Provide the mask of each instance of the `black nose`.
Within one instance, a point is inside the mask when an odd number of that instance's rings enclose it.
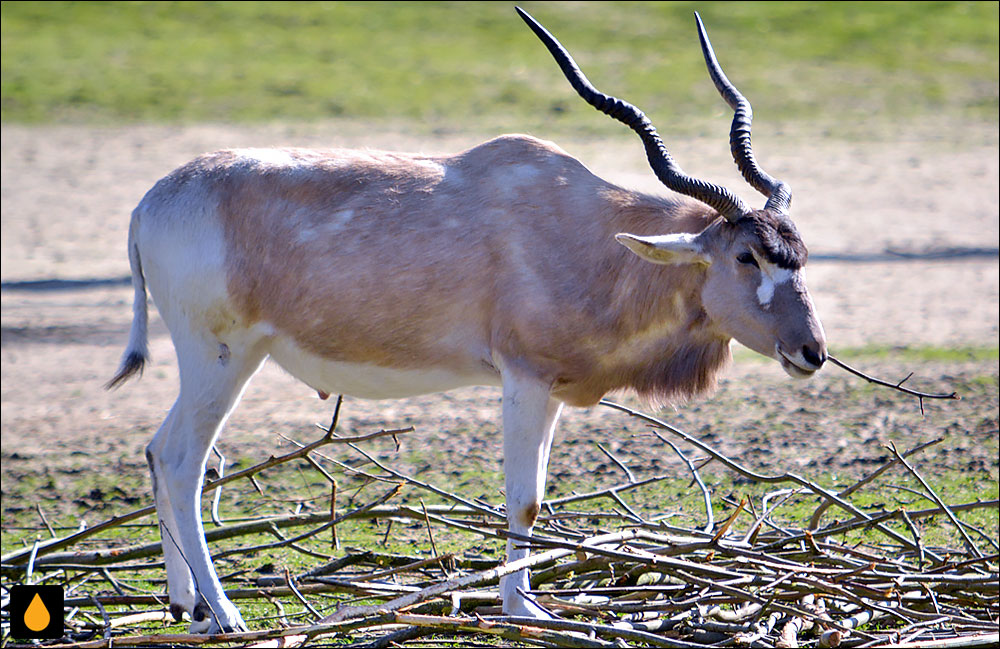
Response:
[[[824,349],[819,348],[819,352],[807,345],[802,346],[802,355],[805,360],[813,366],[818,368],[822,366],[826,360],[826,354]]]

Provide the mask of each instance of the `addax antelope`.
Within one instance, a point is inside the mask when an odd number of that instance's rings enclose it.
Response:
[[[735,113],[731,131],[732,154],[747,183],[768,198],[763,209],[753,210],[730,190],[689,176],[675,163],[648,118],[633,105],[597,91],[554,37],[519,9],[583,100],[637,132],[655,175],[670,192],[649,196],[602,180],[553,143],[521,135],[504,135],[456,155],[438,156],[353,150],[237,149],[205,154],[164,177],[146,194],[132,214],[127,242],[135,295],[130,342],[111,387],[140,372],[147,359],[147,288],[171,334],[179,365],[180,395],[147,449],[164,546],[171,611],[190,615],[192,632],[244,630],[244,621],[219,584],[204,537],[199,504],[207,455],[248,381],[268,357],[320,394],[340,393],[370,399],[396,398],[480,384],[501,386],[507,516],[511,533],[529,536],[539,510],[555,426],[563,405],[591,406],[609,391],[629,389],[656,402],[684,399],[708,390],[729,358],[731,338],[779,362],[792,377],[811,376],[826,359],[824,334],[804,282],[805,246],[788,215],[790,188],[759,168],[750,145],[751,106],[722,73],[699,19],[698,30],[711,79]],[[500,587],[506,613],[539,616],[547,614],[519,591],[529,588],[524,570],[504,578]],[[508,561],[526,557],[528,550],[508,542]]]

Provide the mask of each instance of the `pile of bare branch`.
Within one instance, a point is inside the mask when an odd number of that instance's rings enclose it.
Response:
[[[233,645],[263,647],[335,645],[381,647],[434,642],[501,642],[560,647],[844,646],[955,647],[996,645],[999,638],[998,545],[993,537],[963,522],[959,515],[975,508],[998,508],[997,500],[946,505],[907,459],[930,444],[894,455],[892,462],[837,493],[795,474],[761,475],[749,470],[696,439],[652,417],[606,401],[605,405],[641,418],[684,460],[704,497],[704,521],[695,529],[676,525],[670,511],[650,518],[632,509],[621,495],[668,477],[637,479],[618,459],[627,481],[613,488],[546,501],[533,538],[514,539],[534,548],[529,558],[505,565],[492,558],[437,553],[432,529],[453,528],[486,538],[507,539],[503,509],[459,496],[391,468],[357,445],[374,437],[403,434],[408,430],[384,431],[351,439],[334,433],[336,418],[320,439],[286,455],[207,483],[206,493],[293,460],[305,460],[331,484],[330,511],[224,523],[208,531],[209,542],[267,533],[275,540],[215,554],[247,554],[278,547],[319,555],[303,543],[325,533],[336,544],[336,525],[348,519],[377,518],[389,536],[394,520],[425,525],[432,556],[410,557],[369,550],[342,551],[304,572],[262,575],[226,592],[231,599],[266,601],[274,616],[247,621],[260,631],[211,637],[179,634],[137,635],[134,626],[166,619],[166,597],[123,588],[115,574],[145,570],[163,579],[160,544],[80,550],[80,543],[98,533],[153,514],[152,506],[63,538],[57,538],[2,556],[4,583],[61,583],[67,585],[67,636],[57,644],[75,647]],[[775,486],[757,502],[745,499],[718,516],[697,466],[671,439],[680,439],[749,481]],[[922,486],[930,507],[920,510],[864,511],[851,502],[891,467],[909,472]],[[501,616],[495,586],[502,575],[526,567],[532,569],[532,597],[553,615],[551,621]],[[385,485],[380,494],[364,504],[338,509],[335,474]],[[955,547],[936,547],[923,540],[916,520],[940,516],[954,529]],[[328,444],[349,444],[365,461],[354,466],[322,456],[317,450]],[[790,502],[818,502],[809,519],[794,525],[780,515]],[[389,505],[404,488],[417,505]],[[126,606],[156,609],[151,613],[108,613]],[[420,493],[432,494],[445,505],[423,506]],[[97,584],[112,586],[96,593]]]

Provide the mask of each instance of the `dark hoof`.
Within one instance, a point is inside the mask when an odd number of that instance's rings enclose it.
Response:
[[[169,609],[171,615],[176,622],[181,622],[186,611],[182,605],[174,603],[171,603]]]
[[[204,621],[211,616],[211,608],[203,601],[196,605],[192,615],[192,621],[199,623]]]

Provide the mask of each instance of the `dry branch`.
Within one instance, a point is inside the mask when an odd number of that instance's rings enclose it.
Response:
[[[861,378],[872,384],[890,388],[911,396],[917,397],[921,414],[924,414],[923,399],[934,399],[957,400],[961,399],[957,392],[943,393],[929,393],[913,390],[903,387],[903,384],[912,377],[912,374],[895,383],[876,378],[866,374],[850,366],[831,355],[828,355],[828,360],[837,366],[852,374]]]
[[[334,443],[352,443],[358,441],[365,441],[386,436],[392,436],[413,431],[412,427],[400,429],[381,430],[374,433],[352,437],[337,437],[333,435],[339,411],[340,403],[339,398],[332,423],[322,438],[279,457],[272,457],[265,461],[243,470],[206,483],[203,489],[204,495],[226,484],[245,478],[250,478],[258,473],[293,460],[306,457],[320,447]],[[114,518],[66,537],[54,539],[39,544],[35,547],[10,553],[0,557],[0,563],[7,565],[17,564],[25,562],[38,551],[41,556],[78,543],[94,535],[120,525],[155,513],[155,506],[151,505],[125,515]]]
[[[626,481],[614,487],[545,501],[533,538],[511,535],[504,530],[502,507],[469,500],[397,470],[351,442],[349,446],[383,473],[379,476],[314,452],[327,443],[398,434],[391,430],[357,438],[337,438],[331,425],[319,440],[210,485],[249,477],[300,457],[323,484],[390,484],[389,490],[358,504],[359,487],[348,505],[319,512],[232,522],[208,531],[209,543],[268,533],[277,540],[264,544],[239,543],[215,556],[243,556],[266,549],[318,554],[304,543],[348,519],[369,518],[386,527],[403,518],[424,529],[429,547],[445,526],[489,539],[511,538],[534,549],[527,558],[503,566],[494,559],[450,554],[426,556],[393,555],[344,547],[340,556],[295,574],[289,571],[253,576],[240,571],[225,580],[232,600],[259,600],[278,616],[248,621],[262,630],[225,636],[191,636],[184,634],[122,635],[130,626],[165,620],[166,594],[136,591],[129,583],[128,573],[163,575],[159,543],[122,547],[77,547],[82,537],[66,537],[53,546],[42,542],[4,558],[3,577],[23,577],[30,566],[33,579],[67,583],[67,607],[80,613],[68,621],[66,645],[74,648],[223,645],[285,647],[352,642],[354,646],[405,646],[433,634],[453,643],[483,643],[489,636],[523,644],[576,647],[698,647],[710,644],[783,647],[891,644],[901,647],[962,647],[995,644],[1000,602],[996,545],[981,531],[981,548],[960,516],[973,509],[998,506],[997,501],[946,504],[906,459],[923,447],[900,453],[884,467],[836,494],[796,475],[766,476],[751,471],[704,443],[652,417],[609,403],[695,446],[735,473],[761,484],[790,484],[753,501],[729,502],[726,520],[716,525],[708,498],[704,520],[682,528],[641,508],[624,508],[619,494],[630,490],[641,503],[641,490],[669,476],[644,477],[622,467]],[[937,506],[922,510],[862,511],[848,500],[874,486],[888,467],[905,464]],[[495,585],[501,576],[525,567],[533,568],[530,596],[562,617],[544,621],[499,616]],[[947,515],[956,532],[959,548],[931,547],[914,522],[931,515]],[[806,493],[822,500],[807,522],[777,520],[785,507]],[[823,511],[832,505],[849,513],[849,519],[820,528]],[[685,461],[697,482],[698,468],[672,442],[661,436]],[[848,542],[844,535],[866,529],[869,542]],[[447,500],[448,505],[423,505],[427,493]],[[407,503],[388,507],[383,503],[395,495]],[[908,537],[886,526],[907,524]],[[122,516],[98,527],[105,530],[122,523]],[[612,510],[598,502],[603,498],[620,504]],[[121,609],[127,606],[153,608],[145,613]],[[111,585],[107,592],[95,592],[98,582]],[[306,528],[287,538],[280,530]]]

